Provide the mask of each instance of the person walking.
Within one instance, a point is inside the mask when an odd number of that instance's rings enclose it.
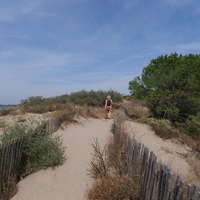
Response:
[[[108,95],[106,100],[105,103],[105,109],[107,113],[107,119],[110,119],[111,117],[112,110],[113,106],[113,100],[112,102],[111,97],[112,96]]]

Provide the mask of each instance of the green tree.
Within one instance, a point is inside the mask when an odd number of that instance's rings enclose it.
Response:
[[[156,116],[164,117],[169,119],[172,124],[174,124],[177,122],[184,122],[189,119],[191,115],[195,116],[200,109],[199,105],[200,89],[200,55],[196,55],[190,54],[184,56],[180,54],[174,53],[173,54],[164,56],[162,55],[150,61],[150,63],[147,67],[143,68],[141,78],[137,77],[133,80],[129,82],[129,89],[132,95],[140,99],[144,99],[152,105],[152,110]]]
[[[42,96],[30,96],[32,97],[27,98],[29,99],[21,100],[21,105],[27,106],[31,106],[41,104],[44,100]]]

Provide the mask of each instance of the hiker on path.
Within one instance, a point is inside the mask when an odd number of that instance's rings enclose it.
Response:
[[[107,119],[110,119],[111,117],[112,110],[113,104],[112,99],[111,101],[111,96],[109,95],[108,94],[107,99],[105,102],[105,109],[107,112]]]

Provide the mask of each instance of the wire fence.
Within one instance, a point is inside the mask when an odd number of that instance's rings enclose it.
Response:
[[[129,135],[123,136],[121,131],[120,114],[114,119],[114,124],[115,128],[114,135],[115,142],[120,142],[121,137],[125,137],[124,142],[125,149],[128,156],[127,163],[127,175],[129,176],[140,175],[140,190],[141,192],[140,199],[149,200],[180,200],[184,199],[189,200],[200,200],[200,185],[194,184],[189,184],[186,191],[184,186],[184,182],[179,175],[173,179],[173,172],[168,166],[164,165],[161,161],[157,162],[157,158],[155,154],[142,144],[133,139]],[[176,180],[174,184],[172,180]]]

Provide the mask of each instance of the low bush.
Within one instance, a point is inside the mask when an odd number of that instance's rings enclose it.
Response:
[[[47,167],[53,167],[53,169],[56,165],[63,164],[61,163],[65,160],[64,153],[64,149],[65,149],[62,145],[62,141],[60,137],[47,134],[44,131],[41,127],[37,128],[37,132],[35,132],[35,128],[37,125],[37,121],[33,121],[32,124],[15,123],[13,126],[10,126],[5,128],[3,133],[0,137],[0,141],[1,143],[5,143],[10,140],[14,138],[18,138],[22,136],[26,137],[25,138],[24,147],[24,152],[25,164],[23,172],[24,176],[31,173]]]
[[[14,108],[10,108],[8,109],[4,109],[0,111],[0,116],[5,116],[13,112]]]
[[[174,129],[165,127],[161,125],[153,124],[151,124],[151,128],[155,133],[155,134],[164,139],[177,138],[179,138],[180,134],[179,131]]]
[[[38,135],[37,137],[31,136],[27,138],[24,148],[24,155],[26,162],[26,164],[24,170],[24,174],[25,176],[32,173],[37,171],[43,169],[50,167],[54,168],[64,162],[65,158],[64,154],[65,148],[63,147],[61,137],[57,136],[47,135]]]
[[[176,126],[178,129],[186,134],[191,136],[194,137],[200,136],[200,114],[199,112],[197,116],[190,116],[188,120],[187,120],[183,123],[176,123]]]
[[[0,121],[0,128],[5,128],[6,127],[6,123],[4,121]]]
[[[52,103],[48,103],[44,102],[44,103],[32,105],[20,106],[22,110],[26,111],[24,112],[32,113],[36,113],[41,114],[49,112],[51,112],[59,110],[63,110],[68,109],[69,104],[62,104]]]
[[[169,121],[164,119],[163,120],[152,118],[148,118],[144,117],[137,120],[135,121],[142,123],[148,124],[155,133],[158,136],[164,139],[177,138],[179,138],[181,134],[179,130],[174,128],[171,126]]]
[[[127,115],[131,117],[131,118],[135,118],[148,117],[152,115],[149,109],[146,107],[139,105],[129,105],[129,107],[128,105],[126,109],[127,111]]]
[[[15,122],[15,124],[11,126],[6,126],[3,131],[3,133],[4,134],[0,135],[0,141],[1,143],[5,143],[9,141],[14,138],[18,138],[22,136],[27,136],[32,134],[34,130],[39,124],[37,121],[32,121],[31,124],[21,123]]]

